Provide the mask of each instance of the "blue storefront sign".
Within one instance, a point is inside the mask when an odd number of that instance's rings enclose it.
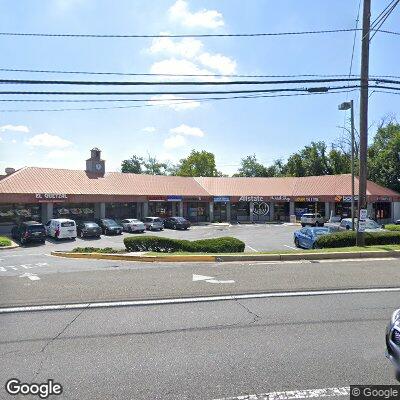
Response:
[[[169,195],[168,197],[167,195],[167,201],[174,201],[179,202],[183,200],[182,196],[173,195]]]
[[[224,196],[220,196],[218,197],[214,197],[213,199],[214,203],[223,203],[230,202],[230,197]]]

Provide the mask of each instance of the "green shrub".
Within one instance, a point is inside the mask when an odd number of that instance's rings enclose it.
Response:
[[[11,240],[10,239],[6,237],[0,236],[0,247],[11,246],[12,244]]]
[[[168,253],[181,251],[182,252],[194,252],[217,253],[230,253],[243,252],[245,247],[245,243],[233,237],[225,237],[192,241],[186,240],[180,240],[163,237],[153,236],[142,236],[138,237],[128,237],[124,238],[124,243],[127,251],[131,252],[146,251],[163,252]]]
[[[73,249],[72,252],[77,253],[109,253],[107,254],[116,253],[123,253],[126,251],[123,249],[114,249],[110,247],[101,248],[91,247],[77,247]]]
[[[345,247],[356,246],[356,231],[344,231],[321,236],[317,240],[317,247],[322,248],[330,248]],[[400,244],[400,232],[387,232],[384,231],[380,232],[365,232],[365,245],[379,245],[396,244]]]
[[[400,225],[390,224],[386,225],[385,224],[385,229],[391,231],[400,231]]]

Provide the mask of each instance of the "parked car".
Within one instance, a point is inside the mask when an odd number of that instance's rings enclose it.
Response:
[[[191,225],[189,221],[182,217],[169,217],[171,218],[166,218],[164,221],[164,227],[177,230],[175,229],[182,229],[187,230]]]
[[[306,227],[294,232],[294,243],[296,247],[301,247],[307,249],[314,249],[318,247],[316,242],[318,238],[323,235],[329,234],[333,232],[333,229],[329,227]]]
[[[324,226],[324,218],[318,213],[306,213],[301,216],[301,226],[304,227],[307,225],[319,227],[317,226]]]
[[[400,219],[399,219],[395,221],[396,226],[397,225],[400,225]]]
[[[366,227],[365,231],[368,232],[384,231],[382,225],[380,225],[375,221],[371,219],[367,218],[366,221]],[[346,219],[342,219],[339,226],[339,230],[348,230],[352,229],[352,222],[351,218],[344,218]],[[357,226],[357,218],[354,219],[355,226]]]
[[[146,229],[146,228],[143,222],[137,219],[125,219],[121,221],[121,225],[122,225],[124,231],[129,232],[138,232],[143,233]]]
[[[123,228],[123,227],[114,220],[112,219],[101,219],[96,221],[102,230],[102,233],[106,235],[115,234],[122,234]]]
[[[386,355],[389,359],[395,366],[396,376],[397,380],[400,381],[400,309],[393,312],[390,322],[387,327],[386,332]]]
[[[162,219],[158,217],[146,217],[144,220],[144,224],[146,229],[151,231],[152,230],[158,230],[162,231],[164,229],[164,225]]]
[[[23,245],[29,242],[36,242],[45,243],[46,235],[46,231],[44,225],[38,222],[34,221],[27,221],[21,223],[18,225],[13,227],[11,232],[12,238],[17,240]]]
[[[77,230],[75,221],[70,219],[51,219],[45,224],[46,230],[46,234],[50,237],[57,239],[75,239],[77,236]]]
[[[90,221],[79,221],[77,224],[77,233],[81,238],[88,237],[95,237],[100,238],[102,231],[100,227],[97,223]]]

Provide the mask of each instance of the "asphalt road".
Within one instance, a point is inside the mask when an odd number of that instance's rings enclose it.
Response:
[[[399,293],[333,295],[314,297],[279,298],[172,305],[7,314],[0,315],[0,355],[2,367],[0,371],[0,399],[15,398],[5,394],[4,383],[13,376],[24,382],[43,382],[50,378],[63,385],[63,395],[55,398],[84,400],[89,399],[148,399],[155,400],[236,398],[241,395],[251,395],[279,391],[298,391],[308,389],[318,398],[314,389],[342,388],[352,384],[395,384],[392,368],[384,356],[384,331],[392,310],[399,306]],[[252,400],[266,398],[253,395]]]
[[[191,240],[211,238],[226,236],[232,236],[244,241],[246,244],[246,252],[278,250],[286,250],[294,248],[293,239],[293,231],[300,229],[300,225],[284,224],[260,224],[230,225],[222,224],[219,226],[214,225],[200,226],[194,226],[185,231],[167,229],[153,232],[149,231],[143,234]],[[123,242],[123,238],[127,236],[137,236],[142,234],[137,233],[133,234],[125,233],[122,235],[110,236],[102,235],[100,239],[92,238],[78,238],[72,241],[68,240],[57,241],[48,237],[45,245],[39,245],[31,244],[25,248],[27,254],[32,253],[47,253],[57,250],[70,250],[76,247],[105,247],[124,248]]]
[[[229,294],[256,293],[262,292],[329,289],[344,288],[400,287],[399,259],[334,260],[283,262],[200,263],[138,263],[134,262],[68,259],[45,255],[15,251],[0,254],[0,307],[27,305],[73,303],[124,300],[152,299]]]

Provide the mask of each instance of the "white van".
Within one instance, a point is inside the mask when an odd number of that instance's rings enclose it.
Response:
[[[45,224],[47,235],[56,239],[75,239],[77,236],[77,231],[76,224],[74,220],[66,219],[52,219]]]

